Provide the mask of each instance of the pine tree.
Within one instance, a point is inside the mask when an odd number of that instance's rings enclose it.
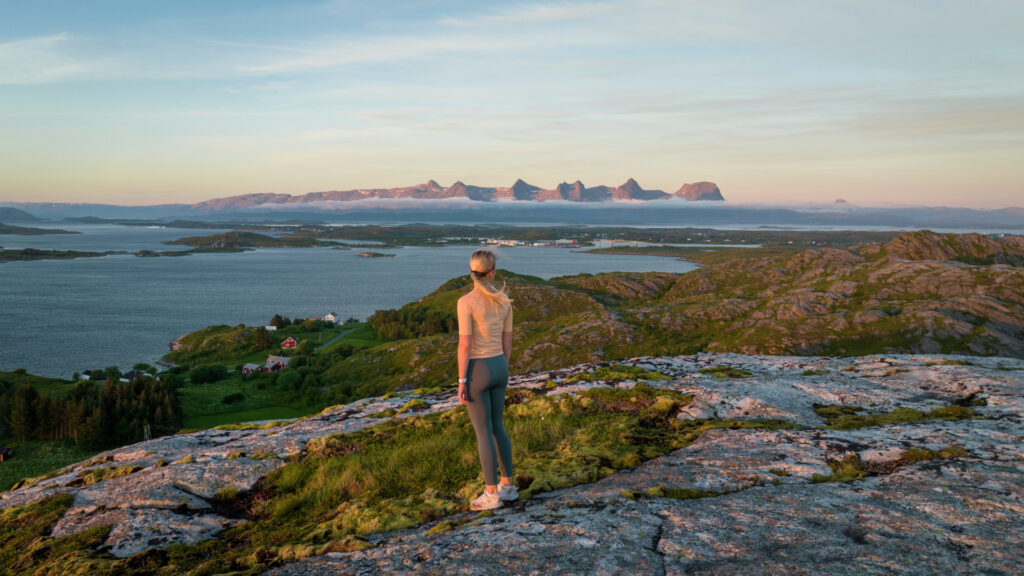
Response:
[[[38,397],[38,392],[31,386],[20,386],[14,390],[8,421],[12,434],[21,442],[36,438],[37,416],[36,412]]]
[[[267,350],[270,346],[270,336],[265,327],[261,326],[255,330],[253,337],[253,346],[258,350]]]

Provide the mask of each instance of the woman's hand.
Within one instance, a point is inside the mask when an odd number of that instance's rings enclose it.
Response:
[[[457,393],[460,404],[467,404],[472,401],[470,397],[467,384],[463,383],[459,383],[458,388],[458,393]]]

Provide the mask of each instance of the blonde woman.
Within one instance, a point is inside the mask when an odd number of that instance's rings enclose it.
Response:
[[[503,501],[512,501],[518,498],[517,488],[510,482],[513,472],[510,440],[504,428],[502,418],[508,378],[508,364],[511,353],[512,310],[511,301],[494,283],[496,258],[493,252],[480,249],[471,255],[470,271],[474,284],[473,290],[458,300],[457,306],[459,330],[458,361],[458,397],[460,402],[467,405],[468,412],[476,433],[479,455],[484,474],[485,488],[483,493],[471,503],[471,510],[483,510],[500,507]],[[497,479],[500,466],[500,485]]]

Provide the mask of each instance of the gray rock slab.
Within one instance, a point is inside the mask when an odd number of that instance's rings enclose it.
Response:
[[[621,362],[668,375],[672,380],[645,383],[690,394],[695,401],[680,413],[679,418],[781,418],[810,428],[824,423],[814,410],[814,403],[855,405],[875,414],[902,407],[928,411],[971,396],[986,399],[987,405],[973,407],[983,420],[933,421],[855,430],[712,430],[688,447],[593,483],[547,494],[446,532],[426,537],[427,525],[408,532],[376,536],[377,549],[313,558],[282,568],[282,574],[359,573],[567,573],[576,574],[690,573],[723,574],[770,573],[1023,573],[1019,560],[1006,547],[1021,534],[1020,488],[1024,483],[1024,360],[918,355],[880,355],[857,358],[702,355],[635,358]],[[58,536],[101,525],[113,526],[105,546],[118,555],[210,538],[238,521],[215,514],[210,500],[223,489],[248,490],[290,456],[303,453],[309,441],[332,434],[353,432],[386,420],[375,416],[387,410],[400,411],[414,397],[427,403],[393,418],[455,408],[459,403],[450,392],[426,395],[403,394],[362,400],[292,422],[173,435],[108,451],[19,489],[0,494],[0,509],[25,505],[54,494],[73,493],[75,501],[54,530]],[[848,484],[813,484],[812,474],[830,474],[829,462],[856,453],[865,462],[898,465],[907,448],[938,449],[958,445],[968,452],[965,457],[900,467],[894,473]],[[608,364],[599,362],[513,377],[509,384],[543,394],[577,394],[592,387],[634,387],[635,380],[565,383],[569,378]],[[635,501],[621,496],[623,490],[645,491],[657,487],[710,491],[722,495],[695,500],[643,497]],[[139,466],[134,474],[75,487],[88,471],[111,466]],[[752,372],[751,378],[715,378],[700,369],[728,365]],[[904,533],[908,543],[906,560],[897,555]],[[974,570],[956,563],[968,557]],[[928,545],[939,550],[928,559]]]
[[[869,478],[861,482],[757,487],[727,496],[669,503],[660,511],[666,522],[658,549],[665,557],[665,574],[838,574],[890,574],[913,575],[953,574],[1018,574],[1024,571],[1024,557],[1020,553],[1018,537],[1024,528],[1021,511],[1020,467],[982,462],[928,462],[904,468],[889,476]]]
[[[164,548],[173,544],[190,544],[215,537],[220,532],[238,522],[212,514],[182,514],[158,508],[144,509],[127,509],[99,510],[90,514],[67,515],[53,528],[52,536],[59,537],[99,526],[113,526],[105,545],[115,557],[127,557],[150,548]]]

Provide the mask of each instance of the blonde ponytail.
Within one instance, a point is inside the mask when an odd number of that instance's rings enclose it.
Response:
[[[496,266],[496,257],[494,253],[488,250],[478,250],[471,255],[470,262],[471,276],[475,284],[487,298],[490,302],[502,304],[512,302],[505,292],[505,283],[499,290],[495,285],[487,276]]]

